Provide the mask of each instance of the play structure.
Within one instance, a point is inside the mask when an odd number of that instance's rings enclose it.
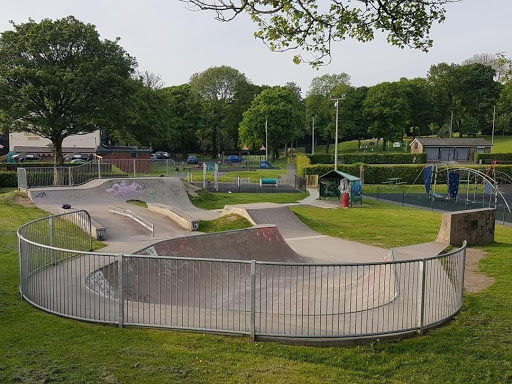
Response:
[[[344,206],[348,206],[348,203],[352,204],[358,202],[362,203],[362,189],[363,187],[361,178],[342,172],[336,170],[332,170],[319,177],[319,195],[321,199],[333,199],[337,200],[341,199]]]

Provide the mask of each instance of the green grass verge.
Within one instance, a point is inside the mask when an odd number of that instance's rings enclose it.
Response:
[[[242,204],[266,202],[275,203],[294,203],[307,197],[307,193],[231,193],[233,194],[225,193],[212,193],[202,190],[199,192],[197,197],[191,197],[192,203],[196,206],[203,209],[222,209],[226,205]]]
[[[39,209],[12,204],[9,198],[0,196],[0,229],[2,245],[0,251],[0,383],[41,383],[50,382],[75,383],[268,383],[510,383],[512,379],[512,265],[512,228],[497,226],[495,244],[484,247],[489,256],[480,263],[484,272],[496,277],[495,284],[480,294],[466,294],[464,309],[453,322],[418,338],[355,347],[323,348],[287,346],[270,343],[251,343],[242,338],[174,331],[114,327],[87,323],[63,318],[38,310],[19,298],[16,228],[25,222],[46,215]],[[416,235],[416,241],[430,241],[441,219],[439,214],[420,211],[377,203],[365,208],[323,211],[323,218],[347,237],[385,246],[411,242],[392,238]],[[309,209],[298,213],[315,227],[320,210]],[[356,224],[359,229],[342,229]]]
[[[145,208],[147,208],[147,203],[141,200],[128,200],[125,202],[133,205],[138,206]]]
[[[200,221],[198,230],[201,232],[209,233],[225,231],[232,230],[243,229],[251,227],[252,225],[247,219],[241,216],[234,214],[223,216],[217,219],[209,221]]]
[[[492,151],[494,153],[508,153],[512,152],[512,136],[505,135],[504,137],[501,133],[494,135],[494,145]],[[490,144],[491,140],[491,135],[486,135],[481,137],[485,138]]]

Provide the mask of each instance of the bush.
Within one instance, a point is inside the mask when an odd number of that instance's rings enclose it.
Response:
[[[396,153],[351,153],[347,154],[338,154],[338,164],[352,164],[356,163],[375,164],[423,164],[427,162],[426,154]],[[334,162],[334,156],[331,154],[319,154],[317,155],[309,155],[312,164],[329,164]]]
[[[296,159],[296,163],[297,171],[298,176],[303,177],[305,176],[305,168],[309,166],[310,166],[311,162],[310,163],[310,158],[303,153],[297,153]]]
[[[380,184],[390,178],[401,178],[405,182],[409,184],[419,184],[423,183],[423,171],[426,165],[370,165],[364,164],[364,182],[367,184]],[[315,174],[322,175],[335,168],[333,164],[316,164],[306,167],[306,171],[308,175]],[[360,173],[360,164],[352,164],[348,165],[339,165],[337,170],[346,173],[359,177]],[[497,165],[495,169],[512,177],[512,165]],[[447,183],[447,172],[439,172],[437,181],[440,183]],[[483,165],[473,165],[464,167],[477,169],[485,173],[490,167]],[[458,166],[452,166],[449,168],[458,168]]]
[[[512,153],[475,153],[474,157],[474,161],[479,164],[480,160],[484,163],[491,163],[491,162],[496,160],[498,162],[512,162]]]
[[[0,171],[0,187],[17,187],[17,173],[15,172],[10,172]]]

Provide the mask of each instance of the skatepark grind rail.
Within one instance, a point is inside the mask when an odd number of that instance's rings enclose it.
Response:
[[[257,247],[288,247],[275,226],[262,226],[224,233],[191,236],[160,242],[133,255],[90,252],[90,233],[82,232],[82,241],[66,242],[72,226],[88,218],[86,211],[76,211],[29,222],[18,229],[20,268],[20,291],[24,299],[40,309],[62,316],[93,322],[129,326],[181,329],[230,334],[246,334],[253,340],[271,340],[307,344],[324,344],[373,340],[419,333],[448,321],[460,310],[463,300],[465,245],[449,253],[432,257],[412,260],[392,260],[370,263],[320,264],[298,258],[290,251],[283,249],[290,257],[285,261],[253,260],[258,254],[246,254],[244,243]],[[219,243],[231,251],[222,254],[207,245]],[[70,244],[75,249],[65,249],[64,244]],[[54,224],[65,222],[67,227]],[[162,251],[173,255],[159,255]]]

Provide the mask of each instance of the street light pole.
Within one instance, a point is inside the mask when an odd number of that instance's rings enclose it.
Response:
[[[335,146],[334,165],[334,170],[337,171],[338,150],[338,128],[339,104],[339,100],[340,100],[344,99],[345,95],[343,95],[339,98],[334,98],[331,100],[335,100],[336,111],[336,115],[335,136]]]
[[[315,117],[313,114],[312,119],[312,149],[311,154],[314,155],[315,139],[314,133],[315,125]]]
[[[267,119],[266,117],[265,124],[265,134],[266,138],[265,147],[265,161],[268,161],[268,128]]]
[[[491,143],[493,146],[494,142],[495,124],[496,110],[496,106],[494,106],[493,111],[493,115],[492,132]],[[491,152],[493,151],[493,147],[491,147]]]

